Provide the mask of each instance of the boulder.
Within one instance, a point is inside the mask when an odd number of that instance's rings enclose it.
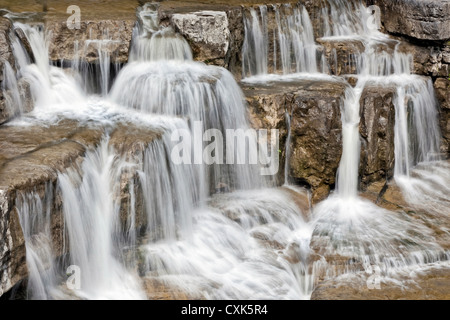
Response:
[[[200,11],[198,12],[171,15],[171,21],[177,31],[187,39],[190,44],[195,56],[197,60],[203,61],[216,60],[221,59],[222,61],[217,64],[224,65],[224,60],[230,45],[230,32],[228,20],[226,13],[221,11]]]

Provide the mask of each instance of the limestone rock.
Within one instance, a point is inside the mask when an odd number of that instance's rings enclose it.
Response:
[[[443,137],[443,142],[442,151],[450,155],[450,80],[447,78],[439,78],[435,80],[434,86],[436,94],[440,107],[440,124]]]
[[[12,29],[12,24],[9,19],[0,16],[0,81],[3,81],[3,61],[7,61],[14,70],[15,67],[15,62],[10,41],[10,33]]]
[[[191,45],[196,59],[202,61],[215,60],[219,59],[224,60],[230,45],[230,32],[228,20],[226,13],[221,11],[201,11],[197,12],[171,15],[171,21],[177,31],[186,38]]]
[[[423,40],[434,40],[440,41],[450,39],[450,0],[376,0],[375,3],[381,7],[381,19],[387,31],[391,33],[400,34]]]
[[[132,35],[133,28],[135,24],[135,20],[111,20],[89,21],[81,21],[80,25],[80,29],[68,29],[66,21],[52,20],[46,21],[46,28],[51,34],[49,53],[50,60],[55,61],[68,60],[70,61],[76,58],[80,58],[92,63],[98,62],[99,56],[99,50],[105,52],[111,56],[111,63],[124,63],[128,61],[128,56]]]
[[[91,146],[98,143],[102,134],[101,130],[79,127],[76,122],[65,121],[58,125],[47,128],[41,127],[15,127],[4,126],[0,127],[0,295],[7,291],[21,280],[27,277],[27,272],[25,250],[25,241],[14,204],[18,192],[29,192],[34,191],[43,196],[48,185],[52,185],[56,180],[58,171],[63,171],[68,167],[80,162],[87,146]],[[55,250],[59,255],[62,251],[62,235],[63,223],[58,210],[53,210],[52,221],[52,233]],[[57,207],[62,205],[56,201],[53,205]]]
[[[361,179],[361,187],[364,188],[370,183],[379,180],[385,180],[393,177],[394,159],[394,140],[395,108],[393,102],[396,90],[395,87],[384,87],[367,85],[363,92],[360,101],[360,111],[361,115],[360,126],[360,133],[362,138],[360,162],[360,166],[359,170]]]
[[[364,50],[364,45],[360,40],[343,41],[329,40],[331,41],[318,39],[317,42],[324,47],[323,53],[328,64],[330,74],[334,75],[355,74],[357,73],[357,68],[356,57],[361,54]]]
[[[341,105],[343,101],[346,85],[340,82],[324,81],[305,81],[300,80],[293,82],[275,82],[268,85],[257,86],[253,84],[244,85],[243,89],[249,105],[249,112],[252,125],[257,128],[274,129],[279,129],[280,139],[280,149],[283,150],[280,163],[284,163],[287,132],[285,115],[287,111],[291,116],[291,154],[288,160],[289,166],[289,176],[299,184],[305,184],[313,190],[313,203],[324,199],[335,182],[335,178],[342,151],[341,130]]]
[[[327,280],[319,283],[313,292],[311,298],[313,300],[446,300],[450,299],[450,292],[448,289],[450,285],[450,271],[447,269],[440,269],[437,267],[418,274],[406,277],[397,282],[391,281],[381,281],[379,289],[375,288],[369,289],[367,282],[369,275],[361,273],[340,278]]]

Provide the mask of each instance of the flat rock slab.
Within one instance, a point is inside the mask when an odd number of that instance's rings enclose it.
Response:
[[[371,290],[367,284],[367,279],[369,275],[362,275],[346,276],[345,278],[329,280],[321,282],[314,290],[311,297],[312,300],[446,300],[450,299],[450,268],[439,269],[438,267],[430,270],[407,277],[396,283],[387,281],[380,283],[379,289],[373,286]]]

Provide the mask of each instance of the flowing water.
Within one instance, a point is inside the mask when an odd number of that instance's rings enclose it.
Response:
[[[102,142],[87,151],[82,162],[58,174],[57,182],[30,193],[18,195],[16,203],[25,239],[29,272],[28,298],[47,299],[141,299],[150,297],[156,284],[185,297],[213,299],[309,299],[318,277],[330,278],[349,273],[363,273],[376,266],[385,278],[394,279],[399,272],[449,260],[449,253],[438,244],[426,222],[435,222],[448,212],[449,165],[439,160],[439,133],[437,121],[437,107],[431,82],[410,73],[411,57],[396,49],[379,51],[380,47],[392,48],[392,40],[365,25],[369,14],[364,6],[353,6],[342,0],[327,0],[321,12],[320,37],[339,39],[364,38],[364,50],[355,57],[358,81],[354,87],[347,86],[342,113],[343,152],[338,171],[336,189],[331,196],[311,209],[308,191],[289,185],[290,115],[286,113],[288,128],[283,187],[275,187],[275,177],[260,177],[260,165],[212,164],[197,161],[205,140],[188,156],[193,162],[175,164],[170,154],[176,144],[173,133],[186,132],[193,136],[208,129],[249,129],[244,98],[238,84],[226,69],[193,61],[188,43],[172,29],[158,26],[157,4],[147,4],[138,10],[139,21],[134,30],[129,62],[116,70],[118,75],[112,79],[110,51],[105,49],[114,39],[87,41],[84,46],[97,46],[99,60],[94,83],[82,60],[75,59],[69,72],[49,64],[47,37],[42,27],[15,23],[15,27],[23,30],[32,48],[34,64],[17,39],[13,39],[18,72],[30,82],[35,110],[10,123],[17,126],[29,123],[48,125],[66,118],[94,122],[106,128]],[[272,5],[249,9],[244,18],[245,40],[242,55],[244,81],[275,79],[312,78],[345,82],[343,78],[326,75],[329,69],[317,43],[308,10],[302,6]],[[404,212],[390,212],[358,196],[360,98],[367,83],[395,86],[395,179],[411,205],[429,210],[433,215],[417,222]],[[131,125],[156,135],[148,144],[130,153],[121,153],[112,142],[111,134],[121,126]],[[17,77],[5,63],[5,88],[12,92],[10,106],[18,105]],[[59,248],[55,246],[52,224],[59,211],[53,205],[57,198],[63,203],[60,215],[63,225]],[[66,282],[68,266],[78,266],[81,273],[80,290],[68,290]],[[238,159],[250,151],[244,143],[231,152]],[[343,257],[346,263],[341,264],[332,257]]]

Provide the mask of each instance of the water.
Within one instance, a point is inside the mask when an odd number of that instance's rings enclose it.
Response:
[[[144,299],[158,294],[158,283],[162,292],[179,293],[184,297],[214,299],[309,299],[318,280],[350,274],[367,276],[369,270],[378,267],[384,280],[397,281],[399,274],[423,269],[435,263],[447,263],[450,255],[440,244],[448,240],[448,228],[438,222],[447,220],[449,164],[439,160],[439,132],[437,124],[437,107],[430,80],[410,74],[411,57],[399,51],[395,42],[364,25],[368,14],[364,6],[355,6],[339,0],[324,1],[321,30],[313,30],[309,14],[303,6],[262,6],[248,11],[244,21],[246,31],[243,55],[245,81],[261,85],[271,81],[291,81],[295,78],[344,81],[326,74],[325,60],[318,55],[314,35],[343,40],[363,37],[365,50],[355,57],[358,80],[355,87],[347,86],[342,111],[343,152],[338,171],[336,189],[329,198],[312,208],[307,190],[289,185],[290,115],[286,113],[287,133],[284,187],[274,187],[274,178],[261,179],[258,165],[209,165],[201,163],[174,164],[170,154],[177,142],[172,139],[172,133],[187,132],[193,135],[206,129],[249,129],[244,96],[233,77],[226,69],[194,62],[187,41],[172,30],[159,25],[156,4],[147,4],[138,10],[139,22],[134,30],[129,62],[113,78],[108,48],[112,39],[87,41],[86,46],[95,46],[100,59],[94,83],[89,80],[82,61],[76,59],[69,71],[49,65],[46,33],[41,28],[15,23],[26,34],[36,60],[33,64],[19,42],[13,42],[18,74],[30,82],[36,110],[9,124],[19,126],[31,123],[46,126],[67,118],[103,126],[105,133],[100,144],[88,148],[81,163],[58,173],[57,182],[42,189],[19,194],[16,203],[27,249],[28,299]],[[358,188],[360,99],[367,83],[395,86],[395,180],[409,205],[427,211],[417,220],[410,212],[392,212],[360,197]],[[146,143],[120,147],[114,144],[114,131],[128,125],[155,136]],[[66,288],[67,269],[72,264],[81,269],[81,289],[73,291]],[[62,234],[55,235],[52,226],[58,216],[63,222]],[[244,145],[235,149],[235,157],[242,157],[249,149]],[[55,199],[62,199],[62,212],[53,206]],[[437,226],[442,232],[438,239],[429,225]],[[11,70],[7,70],[8,79],[17,79]],[[192,160],[199,155],[198,149],[193,149]],[[6,84],[15,93],[13,81]]]
[[[440,137],[437,119],[437,104],[434,97],[431,80],[410,74],[412,59],[410,55],[399,52],[398,43],[372,30],[361,29],[357,21],[365,19],[363,8],[358,11],[353,11],[339,1],[328,1],[331,11],[330,16],[334,26],[325,28],[325,36],[342,39],[365,35],[369,38],[363,39],[365,50],[357,58],[357,70],[358,80],[354,88],[347,88],[342,116],[343,130],[343,151],[337,175],[337,187],[335,193],[314,208],[313,212],[315,228],[310,245],[323,257],[338,255],[345,258],[345,264],[333,258],[316,272],[330,278],[347,273],[372,274],[372,270],[378,270],[380,279],[386,282],[395,281],[404,270],[420,270],[428,265],[443,261],[448,264],[449,252],[436,243],[434,232],[428,227],[433,223],[437,223],[432,206],[444,207],[441,199],[445,178],[437,182],[432,174],[427,175],[430,180],[420,187],[417,178],[410,178],[412,168],[417,164],[439,159],[438,153]],[[427,211],[421,222],[414,221],[408,214],[388,211],[358,196],[360,140],[359,133],[359,101],[365,85],[369,83],[373,85],[396,87],[395,105],[395,181],[399,184],[408,203],[414,208],[421,208]],[[418,194],[420,189],[429,191],[417,199],[426,200],[421,206],[414,197]],[[433,193],[430,186],[434,183],[441,187]],[[446,177],[447,166],[439,166]],[[340,21],[342,25],[336,25],[335,21]]]
[[[245,37],[243,47],[243,73],[244,77],[248,77],[273,73],[289,74],[292,73],[314,73],[318,72],[317,50],[318,46],[315,43],[312,24],[306,8],[299,6],[291,7],[291,5],[274,5],[269,9],[264,5],[259,7],[258,11],[252,7],[249,11],[249,16],[245,18]],[[269,24],[273,23],[269,20],[274,20],[277,27],[269,31]],[[273,59],[269,59],[269,52],[272,50],[273,54]],[[271,45],[273,49],[269,49]]]

